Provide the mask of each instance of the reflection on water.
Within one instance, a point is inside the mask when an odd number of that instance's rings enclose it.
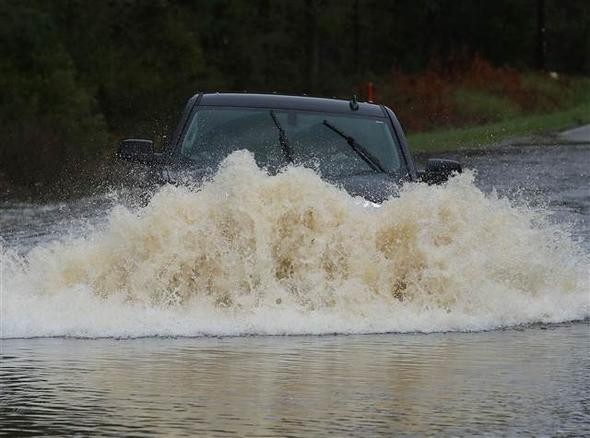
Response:
[[[384,433],[506,434],[584,435],[590,432],[590,398],[587,392],[590,382],[589,327],[587,323],[468,334],[331,336],[321,337],[267,337],[107,340],[46,339],[2,341],[0,412],[1,434],[19,433],[68,434],[178,434],[274,436],[303,436],[327,434],[365,436]]]

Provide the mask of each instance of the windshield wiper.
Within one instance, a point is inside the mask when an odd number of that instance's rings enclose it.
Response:
[[[385,171],[377,159],[368,151],[361,145],[352,137],[347,135],[339,129],[332,124],[326,120],[323,120],[323,124],[330,129],[346,140],[349,145],[353,151],[367,163],[373,170],[378,171],[385,173]]]
[[[274,123],[279,131],[279,140],[282,147],[283,152],[288,162],[291,163],[293,162],[292,150],[291,150],[288,139],[284,130],[280,124],[273,109],[269,111]]]

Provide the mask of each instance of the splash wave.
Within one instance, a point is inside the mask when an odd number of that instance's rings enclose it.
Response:
[[[22,257],[0,246],[2,261],[2,337],[61,336],[103,336],[301,334],[477,330],[535,322],[558,322],[590,317],[588,257],[562,230],[547,223],[540,212],[512,205],[508,200],[483,193],[474,186],[472,172],[461,175],[442,186],[405,185],[398,198],[388,200],[379,208],[372,208],[322,180],[310,169],[292,167],[273,177],[257,167],[250,154],[241,151],[228,157],[214,179],[199,188],[164,186],[145,208],[135,212],[118,206],[111,213],[107,229],[91,231],[85,238],[40,245]]]

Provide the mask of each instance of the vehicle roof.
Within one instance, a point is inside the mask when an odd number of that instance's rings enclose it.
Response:
[[[381,105],[363,102],[359,102],[358,110],[352,110],[350,106],[350,101],[340,99],[320,98],[316,97],[269,94],[229,93],[206,93],[202,94],[198,105],[217,106],[252,107],[284,109],[292,109],[308,111],[318,111],[336,113],[348,113],[354,115],[363,115],[381,117],[387,116]]]

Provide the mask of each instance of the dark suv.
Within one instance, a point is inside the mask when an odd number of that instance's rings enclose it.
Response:
[[[273,173],[290,164],[312,167],[325,179],[346,189],[351,195],[360,196],[374,202],[380,202],[395,194],[397,188],[402,182],[422,180],[431,183],[443,182],[454,172],[462,172],[458,162],[437,159],[429,160],[425,172],[418,172],[400,124],[392,110],[382,105],[334,99],[289,96],[270,94],[207,93],[194,95],[188,102],[178,127],[164,153],[155,153],[151,140],[128,139],[121,142],[118,152],[120,158],[152,166],[162,182],[177,183],[188,175],[191,180],[199,180],[215,172],[221,161],[234,151],[245,149],[252,152],[258,164]]]

